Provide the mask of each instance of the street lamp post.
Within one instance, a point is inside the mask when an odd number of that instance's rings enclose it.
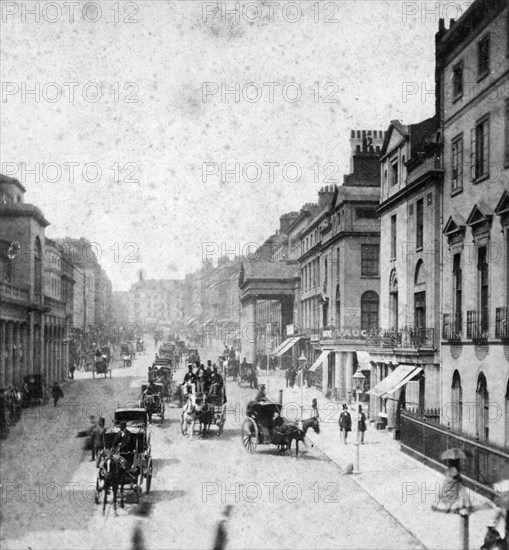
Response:
[[[300,370],[301,375],[300,394],[301,392],[300,399],[300,421],[302,424],[303,418],[303,381],[304,369],[306,365],[307,361],[307,359],[304,354],[304,350],[303,352],[302,350],[301,355],[298,359],[298,362]]]
[[[356,473],[360,472],[359,463],[359,422],[360,418],[359,409],[359,394],[362,390],[364,385],[365,377],[362,373],[359,366],[352,378],[353,380],[353,386],[356,391],[356,439],[354,443],[356,450],[356,457],[355,465]]]

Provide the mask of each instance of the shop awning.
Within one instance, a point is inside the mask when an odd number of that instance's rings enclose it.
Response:
[[[301,338],[300,336],[295,336],[297,337],[292,337],[288,338],[275,348],[271,354],[271,355],[280,357],[285,353],[291,349]]]
[[[413,378],[417,374],[422,371],[422,368],[414,365],[399,365],[395,370],[370,390],[366,393],[379,397],[382,397],[386,395],[392,394]]]
[[[327,351],[322,351],[322,352],[319,357],[313,364],[309,369],[308,372],[315,372],[317,368],[325,364],[326,359],[327,361],[328,355],[332,352],[329,350]]]
[[[365,351],[357,351],[356,353],[357,357],[357,361],[359,366],[362,370],[371,370],[372,365],[371,364],[371,357],[369,353]]]

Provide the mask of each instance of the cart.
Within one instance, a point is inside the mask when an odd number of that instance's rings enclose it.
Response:
[[[44,377],[40,374],[31,374],[23,377],[22,400],[22,406],[26,406],[34,404],[47,404],[49,401],[49,395],[46,388]]]
[[[139,503],[139,499],[145,480],[145,492],[150,493],[153,471],[153,463],[151,454],[150,433],[148,425],[148,418],[147,411],[143,408],[120,408],[115,411],[114,416],[115,426],[108,430],[105,435],[105,453],[103,450],[103,457],[108,452],[113,451],[113,443],[116,435],[119,431],[119,424],[123,422],[127,422],[127,430],[133,435],[133,447],[130,454],[130,467],[123,484],[128,485],[135,494],[136,503]],[[99,504],[100,498],[100,494],[104,489],[104,478],[99,463],[99,469],[96,480],[95,503]]]

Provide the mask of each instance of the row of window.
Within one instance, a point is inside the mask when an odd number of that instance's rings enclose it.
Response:
[[[490,436],[489,427],[494,418],[490,417],[490,399],[487,380],[485,375],[482,371],[478,376],[476,389],[475,410],[475,414],[476,436],[482,441],[488,441]],[[451,388],[451,407],[448,413],[448,419],[452,429],[461,432],[463,428],[464,406],[464,400],[461,377],[457,369],[453,374]],[[509,446],[509,382],[508,380],[505,397],[505,444]]]
[[[475,183],[489,177],[490,175],[490,118],[489,114],[478,120],[475,127],[471,131],[470,175],[471,181]],[[463,134],[461,133],[452,140],[451,159],[451,165],[452,169],[451,178],[451,192],[458,192],[463,189],[464,175],[464,147]],[[504,156],[504,162],[505,166],[509,166],[509,100],[507,100],[505,106]]]
[[[477,48],[477,81],[481,80],[489,74],[491,69],[491,54],[490,49],[491,43],[490,36],[488,33],[478,41]],[[452,99],[455,101],[462,97],[464,92],[464,77],[465,69],[463,60],[459,60],[453,67],[452,76]]]

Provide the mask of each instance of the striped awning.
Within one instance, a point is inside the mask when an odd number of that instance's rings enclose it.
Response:
[[[325,364],[325,362],[331,352],[331,350],[327,350],[329,351],[322,351],[322,352],[319,357],[308,370],[310,372],[314,372],[318,369],[317,368]]]
[[[387,395],[392,394],[412,379],[416,374],[420,373],[423,369],[414,365],[399,365],[396,369],[369,391],[366,393],[379,397],[383,397]]]
[[[288,338],[275,348],[271,354],[271,355],[275,356],[280,357],[285,353],[289,351],[294,345],[300,341],[301,337],[299,336],[294,336],[296,337],[292,337]]]

